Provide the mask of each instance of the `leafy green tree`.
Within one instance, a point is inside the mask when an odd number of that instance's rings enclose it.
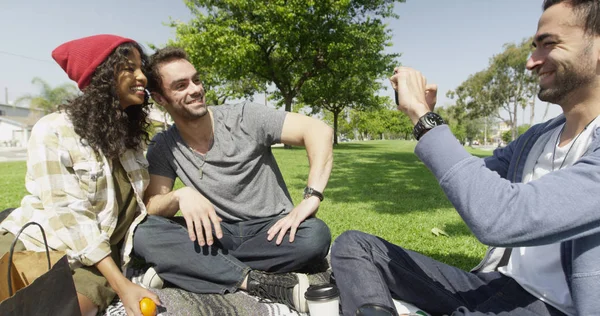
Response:
[[[40,94],[35,95],[31,94],[27,94],[19,97],[15,102],[15,104],[20,104],[28,101],[30,107],[41,110],[44,114],[48,114],[57,110],[58,106],[65,103],[76,96],[78,92],[77,87],[71,84],[66,83],[56,87],[52,87],[49,83],[38,77],[34,77],[31,84],[38,85],[41,89]]]
[[[239,80],[249,80],[254,83],[247,86],[251,90],[260,90],[271,84],[275,87],[272,97],[278,100],[278,105],[285,105],[285,111],[291,111],[293,100],[301,94],[304,84],[328,70],[332,61],[350,60],[357,53],[348,48],[356,42],[363,42],[366,37],[364,32],[370,30],[369,25],[382,25],[384,19],[396,17],[393,12],[393,4],[404,0],[387,0],[369,1],[353,0],[305,1],[273,0],[266,1],[212,0],[186,0],[185,2],[195,16],[189,23],[172,23],[176,30],[176,44],[185,47],[201,72],[218,86]]]
[[[366,140],[370,139],[369,132],[377,128],[372,126],[372,111],[364,111],[352,110],[350,113],[350,125],[356,129],[357,133],[358,139],[362,140]]]
[[[504,143],[509,143],[511,140],[512,136],[512,132],[509,130],[510,131],[506,131],[501,134],[501,138]]]
[[[170,41],[169,45],[183,48],[187,53],[191,63],[194,65],[199,74],[206,92],[206,104],[217,105],[225,104],[228,100],[243,99],[248,99],[252,100],[255,93],[267,91],[263,80],[251,75],[230,79],[224,77],[217,67],[215,63],[206,62],[206,57],[205,52],[193,45],[196,39],[194,35],[195,30],[187,25],[171,24],[183,30],[186,30],[187,36],[180,37],[177,41]],[[149,45],[153,50],[158,48],[154,45]],[[163,107],[159,107],[160,111],[164,111]]]
[[[526,131],[532,126],[528,124],[525,124],[518,126],[518,136],[520,136],[526,132]]]
[[[453,91],[449,91],[447,95],[452,98],[457,98],[456,105],[464,109],[466,116],[472,119],[493,115],[503,120],[500,109],[509,115],[508,121],[512,126],[511,139],[517,138],[517,115],[519,107],[524,108],[529,105],[534,106],[532,101],[535,96],[537,88],[537,81],[536,76],[526,69],[527,58],[531,51],[531,37],[517,44],[513,43],[505,44],[503,52],[492,57],[488,68],[472,75]]]
[[[517,136],[519,136],[525,133],[531,126],[532,125],[526,124],[521,124],[523,125],[518,126],[517,131],[518,132]],[[512,131],[507,131],[503,133],[502,133],[501,137],[502,139],[505,143],[509,143],[512,139]]]
[[[349,121],[349,108],[339,114],[337,121],[338,121],[338,136],[344,136],[350,138],[355,138],[354,131],[352,126]],[[334,117],[333,112],[327,111],[323,112],[323,121],[327,123],[328,125],[333,126],[334,124]]]
[[[492,92],[487,85],[492,79],[492,73],[486,69],[471,75],[454,90],[448,91],[447,96],[452,99],[456,99],[455,107],[452,110],[455,118],[461,123],[461,119],[472,119],[492,115],[496,115],[498,112],[498,105],[494,103]]]
[[[375,80],[367,81],[361,85],[353,85],[349,83],[355,80],[350,79],[348,80],[340,80],[348,85],[342,84],[341,89],[332,89],[330,95],[326,94],[327,88],[315,88],[314,90],[303,95],[300,99],[302,103],[309,102],[312,114],[317,113],[322,110],[332,113],[332,125],[334,129],[334,144],[338,144],[339,126],[339,117],[343,110],[347,108],[352,108],[361,111],[372,109],[376,110],[382,107],[389,98],[376,95],[379,85]],[[331,80],[315,81],[315,83],[320,82],[324,84],[332,83],[335,85],[341,81]]]
[[[391,35],[380,20],[369,20],[364,23],[347,25],[342,33],[349,37],[344,45],[336,46],[329,50],[336,55],[352,57],[330,60],[326,68],[320,75],[313,78],[305,83],[301,93],[298,97],[298,101],[309,106],[314,114],[326,109],[333,114],[334,144],[338,144],[338,119],[343,110],[347,108],[352,108],[360,110],[380,108],[390,103],[390,98],[377,96],[378,91],[384,88],[379,78],[391,73],[393,68],[397,63],[398,54],[386,54],[383,49],[390,44]]]
[[[484,128],[484,118],[473,118],[464,111],[464,107],[456,105],[445,107],[446,108],[437,108],[436,112],[444,118],[456,138],[463,144],[470,142],[481,137],[481,133]]]
[[[408,116],[394,109],[395,110],[387,110],[394,112],[389,115],[393,128],[390,128],[392,132],[399,135],[403,139],[409,139],[413,138],[413,126],[412,122]]]
[[[390,99],[386,97],[387,101],[385,107],[373,108],[366,110],[360,110],[352,109],[350,112],[350,125],[357,131],[359,139],[380,139],[391,138],[395,138],[400,137],[406,139],[412,138],[413,125],[409,118],[394,108]]]
[[[527,58],[531,52],[531,44],[532,38],[524,39],[519,45],[513,43],[505,45],[505,50],[500,54],[494,56],[490,70],[493,75],[493,79],[489,84],[493,85],[494,95],[493,101],[498,104],[508,113],[512,128],[511,138],[514,140],[518,135],[517,119],[518,109],[526,107],[535,95],[537,90],[537,80],[536,76],[526,69]]]

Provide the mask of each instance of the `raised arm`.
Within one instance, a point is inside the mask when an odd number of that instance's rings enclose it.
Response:
[[[321,121],[310,117],[294,113],[288,113],[284,122],[281,138],[281,142],[285,144],[297,146],[304,146],[307,152],[310,168],[307,185],[322,193],[327,185],[332,168],[333,160],[332,148],[333,140],[333,129]]]
[[[285,144],[305,147],[307,152],[310,168],[308,177],[307,186],[322,193],[326,186],[332,169],[333,159],[332,149],[333,139],[333,132],[331,128],[320,120],[294,113],[288,113],[285,118],[281,135],[281,142]],[[268,232],[268,240],[272,240],[278,234],[276,243],[280,244],[284,236],[289,229],[290,233],[289,241],[293,242],[297,228],[305,219],[316,214],[321,200],[316,196],[311,196],[301,201],[286,217],[276,223]]]

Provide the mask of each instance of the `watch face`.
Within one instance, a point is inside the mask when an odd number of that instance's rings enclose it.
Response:
[[[433,112],[428,112],[423,118],[422,116],[423,124],[426,128],[432,128],[440,125],[445,124],[443,118],[439,115]]]
[[[323,194],[320,192],[310,187],[306,187],[304,190],[304,199],[306,199],[312,196],[314,196],[318,197],[321,202],[323,199]]]
[[[413,129],[413,134],[415,139],[419,140],[424,133],[429,130],[437,126],[445,124],[443,118],[439,115],[433,112],[428,112],[420,118],[416,124]]]

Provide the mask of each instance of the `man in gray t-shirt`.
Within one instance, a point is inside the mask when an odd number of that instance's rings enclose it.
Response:
[[[156,102],[160,104],[169,112],[175,123],[171,128],[155,136],[147,153],[151,181],[144,196],[149,216],[138,226],[134,235],[134,252],[151,264],[160,278],[171,284],[196,293],[223,293],[244,290],[251,294],[287,305],[301,312],[308,311],[304,295],[309,282],[305,274],[291,272],[310,269],[322,262],[328,252],[331,239],[330,231],[325,223],[315,217],[332,168],[332,129],[321,121],[301,115],[274,110],[251,102],[213,107],[206,107],[203,87],[198,73],[182,49],[166,48],[157,51],[151,58],[148,88]],[[304,200],[294,206],[270,147],[276,143],[305,146],[310,165]],[[185,187],[173,191],[175,178],[182,180]],[[179,210],[184,217],[174,217]]]
[[[219,217],[228,222],[237,222],[288,214],[294,207],[277,164],[271,150],[271,145],[280,142],[282,128],[287,112],[273,110],[255,103],[245,102],[240,104],[209,107],[213,120],[213,136],[212,145],[206,153],[202,154],[190,147],[181,136],[178,125],[174,125],[164,132],[157,135],[150,145],[147,156],[150,174],[174,179],[178,176],[186,186],[194,188],[210,201]]]

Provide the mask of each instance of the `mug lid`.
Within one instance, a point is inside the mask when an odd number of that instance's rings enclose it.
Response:
[[[314,301],[325,300],[335,298],[339,296],[339,290],[335,285],[331,284],[323,284],[319,285],[313,285],[308,288],[304,295],[305,299]]]

